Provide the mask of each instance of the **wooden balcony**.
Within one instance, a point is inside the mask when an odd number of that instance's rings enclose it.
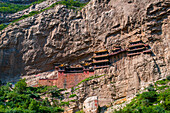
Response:
[[[99,58],[108,57],[109,55],[110,54],[106,54],[102,55],[97,55],[93,56],[94,59]]]
[[[109,62],[109,60],[108,59],[104,60],[94,61],[93,64],[106,62]]]
[[[128,52],[139,51],[144,50],[146,48],[144,47],[139,47],[141,48],[132,49],[128,49]]]

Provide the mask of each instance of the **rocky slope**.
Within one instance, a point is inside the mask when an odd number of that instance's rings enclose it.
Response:
[[[21,76],[30,75],[46,71],[53,70],[53,64],[54,62],[76,63],[92,56],[94,51],[106,48],[107,49],[111,49],[114,45],[118,44],[125,48],[130,40],[139,38],[149,45],[153,53],[152,55],[146,55],[142,54],[134,57],[124,57],[108,69],[104,70],[100,70],[99,74],[104,72],[111,76],[117,76],[115,84],[119,90],[117,92],[120,98],[129,95],[134,94],[145,82],[152,81],[162,78],[169,75],[169,65],[170,57],[169,48],[170,42],[169,44],[170,16],[169,17],[170,9],[170,2],[166,0],[110,0],[104,1],[96,0],[92,0],[87,6],[80,11],[75,11],[68,9],[63,5],[59,5],[54,8],[41,13],[32,17],[27,18],[16,23],[12,27],[12,25],[0,32],[0,79],[4,81],[11,81],[15,82]]]
[[[30,12],[35,11],[39,11],[44,9],[50,6],[56,2],[56,0],[47,0],[39,4],[35,4],[26,9],[22,11],[20,11],[16,13],[12,14],[4,13],[0,13],[0,24],[3,23],[10,23],[12,21],[20,18],[24,15],[28,15]]]

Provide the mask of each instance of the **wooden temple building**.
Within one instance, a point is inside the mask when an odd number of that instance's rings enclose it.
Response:
[[[148,45],[143,43],[142,40],[137,40],[129,42],[128,50],[126,51],[128,51],[127,56],[141,55],[139,54],[143,53],[151,53],[151,50],[150,50]]]
[[[94,54],[92,58],[85,60],[80,63],[76,65],[58,64],[60,63],[54,64],[54,66],[58,73],[55,78],[51,79],[39,79],[39,85],[44,85],[51,86],[55,85],[59,88],[70,88],[75,86],[81,81],[93,75],[94,75],[95,70],[100,69],[107,68],[114,64],[122,58],[127,56],[130,57],[137,55],[140,55],[141,53],[145,54],[147,53],[151,53],[151,50],[150,50],[148,45],[143,43],[143,41],[141,40],[133,40],[135,41],[130,41],[127,49],[122,49],[121,46],[117,45],[113,47],[113,48],[110,52],[110,54],[108,50],[102,50],[94,52]]]
[[[85,63],[81,65],[74,65],[70,66],[65,64],[59,64],[55,66],[55,68],[58,72],[57,78],[53,79],[39,79],[39,85],[43,85],[52,86],[56,85],[59,88],[70,88],[76,86],[78,83],[86,78],[90,77],[90,76],[94,75],[94,70],[89,68],[90,64],[86,63]]]
[[[109,67],[110,62],[109,61],[109,54],[108,50],[103,50],[99,51],[96,51],[94,56],[93,57],[92,56],[93,60],[94,69],[98,69],[102,68]]]

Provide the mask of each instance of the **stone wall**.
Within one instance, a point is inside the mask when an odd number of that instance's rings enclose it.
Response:
[[[90,76],[94,75],[94,72],[90,72],[78,73],[65,73],[59,72],[57,78],[55,79],[39,79],[39,80],[38,84],[46,86],[57,86],[59,88],[71,88],[77,85],[78,83],[86,78],[90,77]]]

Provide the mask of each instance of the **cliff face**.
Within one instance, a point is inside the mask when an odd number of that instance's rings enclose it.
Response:
[[[46,71],[53,70],[53,63],[58,62],[63,63],[76,63],[87,58],[91,57],[94,51],[106,48],[107,49],[111,49],[114,45],[119,44],[125,49],[130,39],[141,39],[151,47],[153,54],[151,55],[144,55],[142,54],[131,58],[127,57],[124,58],[115,63],[107,72],[108,73],[118,76],[116,83],[121,87],[124,87],[121,84],[132,86],[136,83],[136,90],[140,85],[140,83],[164,77],[169,74],[169,63],[170,59],[169,48],[169,32],[170,28],[169,21],[170,23],[169,8],[170,4],[168,0],[110,0],[104,1],[96,0],[92,0],[87,6],[80,11],[77,12],[66,8],[65,6],[59,5],[54,8],[32,17],[27,18],[16,23],[12,27],[12,25],[0,32],[0,79],[4,81],[16,80],[21,76],[34,74]],[[131,90],[127,88],[126,90]]]

